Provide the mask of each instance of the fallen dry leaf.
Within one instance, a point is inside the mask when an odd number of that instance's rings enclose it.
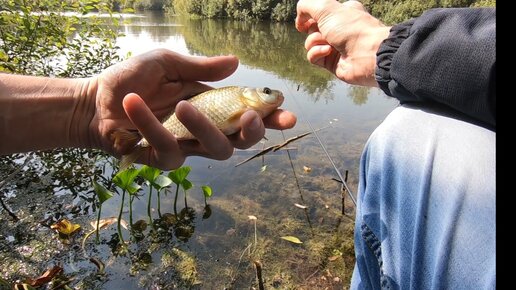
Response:
[[[52,268],[44,272],[42,275],[35,279],[29,279],[25,282],[33,287],[39,287],[51,281],[55,276],[59,274],[63,271],[62,267],[56,265]]]
[[[310,173],[312,170],[312,168],[307,166],[303,166],[303,169],[305,173]]]
[[[82,227],[78,224],[74,224],[67,220],[68,219],[64,219],[60,221],[52,225],[51,224],[51,229],[55,229],[60,233],[68,236],[74,233],[80,229]]]
[[[115,223],[116,223],[117,219],[116,217],[109,217],[111,218],[101,219],[99,222],[99,229],[103,229],[103,228]],[[95,230],[97,227],[97,222],[96,220],[90,222],[90,224]]]
[[[342,256],[339,255],[335,255],[335,256],[328,257],[329,262],[330,261],[334,261],[338,259],[338,258]]]

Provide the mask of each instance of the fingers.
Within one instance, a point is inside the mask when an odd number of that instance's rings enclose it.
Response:
[[[297,5],[297,14],[295,22],[296,29],[301,32],[308,33],[310,29],[314,24],[319,22],[328,13],[332,11],[334,7],[341,5],[338,1],[332,0],[323,0],[319,1],[307,0],[300,0]]]
[[[202,114],[189,103],[185,101],[181,101],[177,105],[175,110],[178,120],[196,137],[197,141],[187,142],[183,142],[182,150],[188,155],[198,155],[220,160],[228,159],[233,154],[233,147],[227,137],[213,124]]]
[[[123,106],[126,113],[130,120],[148,142],[152,146],[136,161],[161,168],[174,168],[179,166],[184,162],[184,158],[179,153],[179,146],[173,134],[163,127],[160,121],[154,115],[141,98],[137,94],[129,93],[123,100]]]
[[[196,57],[182,55],[165,49],[156,50],[162,56],[158,59],[165,70],[166,70],[169,80],[198,81],[217,81],[225,78],[231,75],[238,67],[238,58],[234,56]]]
[[[257,112],[253,111],[247,111],[241,116],[240,121],[242,128],[239,132],[228,137],[234,147],[241,149],[246,149],[252,146],[260,141],[263,137],[265,133],[265,127],[260,117]]]
[[[281,109],[278,109],[271,114],[265,118],[263,120],[264,123],[266,128],[274,129],[279,130],[289,129],[294,127],[297,121],[297,117],[292,113]]]

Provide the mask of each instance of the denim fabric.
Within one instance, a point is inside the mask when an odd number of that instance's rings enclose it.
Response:
[[[405,105],[395,109],[373,133],[367,143],[361,159],[360,177],[355,232],[355,248],[357,260],[352,280],[351,289],[494,289],[496,281],[495,234],[495,198],[496,192],[495,173],[495,149],[496,133],[462,120],[436,109],[423,109]]]

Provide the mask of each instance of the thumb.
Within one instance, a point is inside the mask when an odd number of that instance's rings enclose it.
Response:
[[[226,78],[236,71],[239,63],[238,58],[232,55],[225,56],[203,57],[188,56],[179,54],[172,51],[166,50],[158,61],[162,61],[162,66],[165,70],[168,78],[171,80],[196,81],[217,81]]]

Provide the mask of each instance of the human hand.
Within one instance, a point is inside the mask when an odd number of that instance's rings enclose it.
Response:
[[[130,153],[136,143],[115,144],[112,134],[119,129],[137,129],[150,144],[137,162],[163,169],[172,169],[181,166],[187,156],[196,155],[221,160],[229,158],[232,154],[234,148],[248,148],[263,138],[266,127],[278,129],[286,129],[294,126],[296,119],[293,114],[282,110],[277,110],[262,121],[256,112],[250,111],[241,116],[242,131],[227,137],[211,123],[189,103],[180,101],[212,88],[198,81],[216,81],[227,77],[235,71],[238,65],[238,59],[233,56],[223,56],[207,58],[184,56],[165,49],[158,49],[129,59],[109,68],[97,77],[90,79],[87,95],[94,100],[94,104],[87,103],[82,106],[92,106],[93,113],[89,123],[89,130],[86,135],[92,147],[102,149],[117,157]],[[164,128],[159,120],[167,116],[174,107],[179,119],[198,140],[176,140],[173,134]]]
[[[295,22],[297,30],[309,34],[304,44],[307,51],[307,58],[311,63],[325,68],[347,83],[368,86],[378,86],[374,76],[376,64],[376,54],[382,41],[388,37],[390,28],[386,26],[367,12],[362,4],[357,1],[348,1],[343,3],[333,0],[300,0],[297,5],[297,16]]]

